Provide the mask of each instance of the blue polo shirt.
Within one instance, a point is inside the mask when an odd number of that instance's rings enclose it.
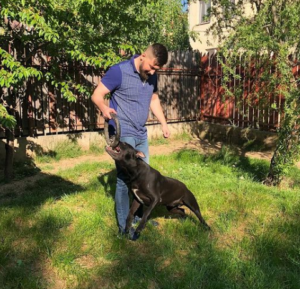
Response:
[[[147,139],[147,131],[145,124],[148,118],[150,104],[153,93],[157,91],[157,76],[156,74],[149,76],[148,81],[143,81],[135,67],[134,63],[134,59],[140,55],[135,55],[129,60],[127,60],[113,66],[109,69],[101,80],[104,85],[111,93],[111,97],[109,106],[117,111],[117,115],[120,123],[121,131],[121,137],[130,136],[136,137],[142,139]]]

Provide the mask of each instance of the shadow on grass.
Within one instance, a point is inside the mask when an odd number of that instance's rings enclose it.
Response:
[[[14,177],[13,181],[18,181],[28,177],[33,176],[37,174],[41,171],[40,168],[37,167],[35,163],[32,159],[29,158],[23,161],[15,161],[14,164]],[[7,183],[4,178],[4,163],[0,165],[0,186],[6,183]]]
[[[252,257],[257,267],[257,271],[263,272],[265,276],[263,280],[266,285],[266,288],[300,288],[300,240],[299,242],[300,226],[298,215],[290,216],[284,213],[283,218],[276,219],[267,226],[267,230],[263,234],[254,236],[252,250]],[[300,206],[300,202],[294,206]],[[276,227],[276,231],[272,230]]]
[[[4,206],[15,207],[13,206],[30,207],[37,207],[43,204],[47,199],[51,198],[57,200],[61,197],[66,195],[84,191],[83,187],[79,185],[64,179],[58,176],[54,175],[50,175],[42,173],[38,173],[38,174],[28,181],[23,183],[21,182],[15,182],[7,184],[1,186],[2,189],[0,195],[0,208]]]
[[[245,237],[248,246],[238,254],[229,245],[225,246],[216,234],[203,231],[196,226],[190,226],[180,223],[173,228],[174,233],[167,228],[163,228],[165,232],[163,234],[156,229],[147,230],[139,240],[135,242],[123,239],[111,238],[111,245],[115,250],[106,255],[107,264],[99,267],[94,276],[86,284],[82,284],[76,289],[109,288],[158,288],[162,289],[177,288],[204,288],[208,289],[231,288],[251,288],[255,289],[278,288],[298,289],[300,284],[299,265],[300,260],[299,251],[299,240],[297,236],[300,229],[300,224],[295,219],[287,224],[283,221],[275,221],[262,235]],[[280,238],[271,232],[274,225],[284,230],[284,238]],[[193,239],[186,237],[193,234]]]
[[[299,215],[287,214],[273,220],[264,226],[263,230],[255,230],[257,224],[248,224],[240,241],[236,241],[235,237],[231,231],[227,232],[232,241],[223,242],[224,235],[219,231],[209,233],[203,230],[199,223],[188,220],[181,222],[174,220],[167,220],[164,225],[157,227],[147,226],[138,242],[132,242],[124,238],[119,240],[115,234],[106,233],[111,245],[103,256],[104,262],[97,263],[89,277],[78,285],[74,284],[73,289],[112,288],[194,288],[218,289],[223,288],[281,288],[298,289],[300,282],[300,255],[299,251],[300,243],[299,238],[300,230]],[[0,240],[0,262],[1,266],[0,283],[0,288],[52,288],[44,285],[45,280],[53,279],[58,280],[58,276],[47,276],[47,270],[42,272],[39,268],[45,268],[45,262],[62,238],[61,229],[69,226],[72,222],[72,215],[67,209],[63,211],[59,208],[51,207],[44,213],[30,223],[26,220],[33,220],[32,215],[38,212],[45,201],[50,200],[57,202],[64,196],[84,191],[83,187],[56,176],[46,176],[36,182],[34,186],[29,184],[20,192],[17,187],[0,196],[0,209],[2,213]],[[114,193],[116,176],[115,169],[98,177],[99,182],[104,186],[104,190],[108,197],[112,197]],[[22,240],[32,240],[32,247],[22,247]],[[74,262],[75,257],[70,254],[70,258],[64,262]],[[199,161],[210,161],[203,156],[200,156]],[[10,215],[9,209],[14,210],[14,215]],[[13,240],[10,235],[19,237]],[[221,158],[214,161],[225,161]],[[181,158],[187,157],[182,153]],[[300,205],[295,203],[294,208]],[[17,282],[22,279],[22,284]]]
[[[98,176],[98,181],[100,182],[104,189],[105,195],[114,199],[116,186],[116,171],[115,169],[103,174],[102,174]]]
[[[298,289],[300,282],[300,268],[299,239],[300,225],[296,217],[290,220],[277,219],[267,225],[263,233],[259,232],[254,235],[245,233],[243,240],[238,243],[224,244],[221,235],[213,232],[209,233],[197,226],[188,222],[179,222],[171,225],[167,223],[162,229],[154,228],[148,228],[138,241],[134,242],[124,239],[111,238],[111,245],[114,250],[105,256],[107,263],[99,268],[94,275],[86,284],[76,287],[76,289],[109,288],[158,288],[162,289],[177,288],[204,288],[208,289],[245,288],[261,289],[270,288],[281,288]],[[275,235],[274,226],[280,231],[281,236]]]
[[[52,175],[38,174],[38,179],[27,184],[16,182],[1,186],[0,201],[0,212],[1,216],[0,225],[0,268],[1,272],[0,277],[0,288],[45,288],[43,272],[39,272],[44,265],[47,256],[51,256],[53,250],[57,245],[56,243],[63,237],[61,229],[69,226],[72,222],[72,215],[68,209],[48,206],[47,209],[42,208],[45,202],[52,203],[59,202],[62,198],[75,193],[83,192],[84,188],[60,177]]]
[[[176,158],[177,160],[192,163],[198,162],[199,163],[211,163],[223,165],[232,168],[236,171],[241,173],[246,174],[254,181],[258,182],[262,182],[268,174],[269,168],[269,162],[265,160],[252,159],[248,157],[246,157],[237,150],[233,148],[228,148],[224,147],[218,152],[214,154],[210,155],[202,155],[196,150],[187,150],[185,149],[178,152]]]

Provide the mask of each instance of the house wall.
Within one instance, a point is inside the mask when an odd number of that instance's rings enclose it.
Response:
[[[191,37],[190,40],[190,44],[193,50],[197,50],[203,53],[211,52],[215,52],[219,44],[217,37],[212,35],[207,35],[206,31],[212,24],[216,22],[216,18],[211,16],[209,23],[200,23],[200,2],[202,2],[198,0],[196,1],[190,1],[189,8],[189,16],[188,14],[189,21],[189,30],[196,32],[197,37],[194,41]],[[248,1],[245,1],[244,10],[244,14],[250,17],[253,13],[251,5]]]
[[[210,35],[206,35],[206,31],[215,20],[211,19],[209,23],[205,23],[201,24],[199,23],[200,7],[200,1],[190,1],[189,8],[189,13],[188,17],[189,23],[189,30],[192,31],[196,32],[197,38],[198,39],[192,40],[194,39],[190,38],[190,44],[194,51],[195,50],[199,50],[199,51],[204,53],[211,49],[217,48],[218,44],[218,42],[216,38]]]

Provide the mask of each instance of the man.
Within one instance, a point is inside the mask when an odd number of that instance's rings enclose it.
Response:
[[[166,64],[168,59],[168,53],[166,49],[163,45],[157,43],[150,46],[140,55],[133,56],[130,60],[124,61],[111,67],[102,79],[92,96],[92,100],[101,111],[105,119],[111,119],[111,113],[117,114],[120,124],[121,132],[121,136],[120,140],[128,143],[138,150],[143,152],[145,156],[144,162],[149,163],[149,154],[147,134],[147,130],[145,126],[148,116],[150,108],[161,124],[163,135],[166,139],[171,135],[163,112],[157,92],[157,78],[156,71]],[[117,218],[120,233],[124,233],[126,224],[126,219],[129,212],[129,200],[128,189],[125,183],[124,177],[117,166],[117,183],[115,197]],[[104,96],[111,92],[110,106],[108,107],[104,101]]]

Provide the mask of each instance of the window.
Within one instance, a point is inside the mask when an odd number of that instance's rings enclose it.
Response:
[[[201,24],[210,22],[210,16],[211,0],[207,0],[209,1],[200,1],[199,4],[199,22]]]

